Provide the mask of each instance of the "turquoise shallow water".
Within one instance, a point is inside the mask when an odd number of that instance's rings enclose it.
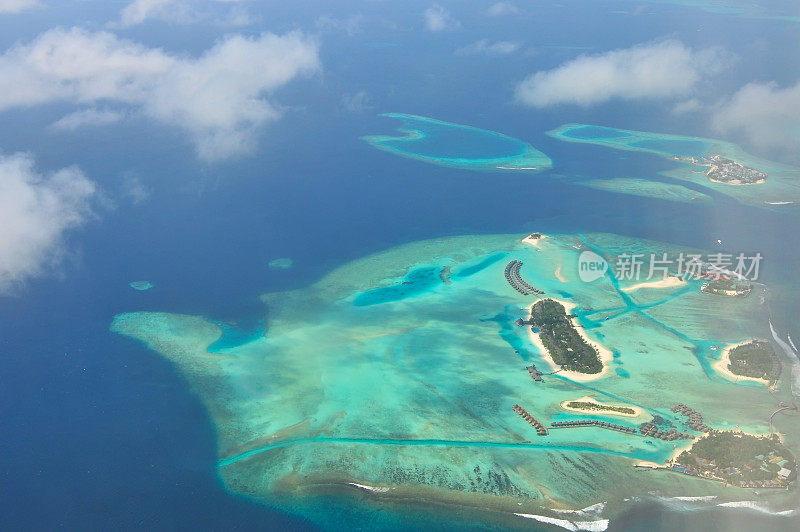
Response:
[[[129,283],[129,286],[135,290],[140,291],[145,291],[151,289],[156,285],[148,281],[134,281]]]
[[[681,185],[657,181],[650,179],[626,178],[617,178],[613,179],[594,179],[586,181],[580,181],[576,184],[601,190],[606,190],[636,196],[657,198],[669,201],[686,202],[709,202],[713,199],[708,195]]]
[[[667,140],[662,139],[660,140],[643,140],[631,142],[629,146],[670,156],[691,157],[700,155],[705,153],[710,147],[709,143],[697,140],[693,140],[671,139]]]
[[[701,138],[626,130],[603,126],[576,124],[567,124],[547,134],[559,139],[574,142],[582,142],[601,145],[613,148],[647,152],[666,157],[699,157],[704,155],[715,146],[716,141]]]
[[[396,113],[390,113],[382,116],[401,120],[403,125],[396,129],[404,135],[399,136],[377,135],[365,136],[361,138],[374,147],[401,156],[439,165],[474,170],[541,170],[553,166],[549,157],[529,144],[504,134],[464,125],[456,124],[419,116]]]
[[[732,143],[714,139],[619,129],[610,127],[581,124],[565,124],[547,134],[562,141],[597,145],[618,150],[644,152],[675,161],[675,167],[651,177],[652,182],[649,186],[642,178],[632,179],[589,180],[578,183],[585,186],[635,195],[663,198],[675,201],[710,201],[710,196],[700,191],[724,194],[744,203],[774,210],[793,210],[800,207],[800,168],[777,163],[753,156]],[[718,155],[769,174],[765,183],[743,186],[714,182],[705,175],[708,167],[698,163],[698,159]],[[664,178],[681,180],[691,183],[692,189],[673,183],[663,183]]]
[[[254,324],[249,327],[224,323],[219,323],[220,331],[220,338],[208,346],[208,351],[214,353],[219,353],[254,341],[263,336],[265,331],[261,323]]]
[[[711,347],[768,335],[767,313],[758,296],[737,300],[700,294],[696,282],[665,289],[640,288],[629,292],[632,283],[609,275],[590,284],[578,281],[577,258],[582,250],[593,250],[611,263],[621,253],[678,251],[667,245],[613,235],[554,235],[533,246],[512,235],[460,237],[408,244],[343,266],[306,290],[263,296],[270,313],[267,333],[217,353],[208,346],[231,332],[202,317],[146,312],[118,315],[112,330],[139,339],[175,363],[203,400],[218,430],[219,474],[228,488],[328,525],[327,517],[315,517],[314,494],[354,489],[350,483],[373,487],[378,504],[430,500],[447,505],[489,508],[509,517],[516,511],[551,515],[551,508],[579,508],[603,502],[608,516],[625,509],[626,499],[657,489],[663,496],[712,495],[724,499],[740,495],[717,484],[668,473],[640,473],[631,466],[637,459],[660,463],[674,451],[672,443],[597,428],[555,429],[541,439],[510,408],[519,403],[543,422],[596,418],[633,427],[658,415],[665,425],[684,428],[683,420],[668,409],[680,401],[699,409],[713,427],[763,432],[775,402],[792,397],[787,379],[772,394],[763,385],[737,384],[715,373],[711,365],[720,354]],[[573,312],[589,336],[614,352],[607,372],[595,380],[579,381],[563,374],[545,375],[543,383],[533,383],[524,367],[531,363],[549,373],[548,359],[531,342],[527,329],[514,324],[534,298],[516,293],[504,280],[505,263],[513,258],[522,261],[521,276],[547,293],[577,304]],[[588,415],[563,410],[560,403],[585,396],[608,403],[640,406],[645,412],[637,418]],[[799,442],[796,427],[780,418],[777,425],[793,448]],[[784,504],[783,494],[763,494],[770,504]],[[448,283],[439,274],[445,266],[452,271]]]
[[[360,294],[354,299],[354,305],[359,306],[365,306],[385,303],[402,300],[417,295],[421,294],[434,288],[442,283],[439,273],[441,268],[437,267],[426,267],[412,270],[405,276],[401,282],[384,287],[377,288]]]

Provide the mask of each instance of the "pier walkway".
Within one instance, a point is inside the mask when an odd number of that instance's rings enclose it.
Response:
[[[679,432],[673,428],[667,431],[660,430],[653,422],[649,422],[643,423],[638,427],[643,436],[651,437],[667,441],[671,441],[691,439],[695,439],[695,437],[688,433]]]
[[[699,432],[710,433],[715,431],[703,422],[703,417],[701,414],[690,407],[682,403],[679,403],[670,409],[675,413],[681,413],[687,417],[686,425],[692,429]]]
[[[544,292],[530,285],[521,278],[520,271],[520,267],[522,266],[522,262],[517,260],[513,260],[508,263],[505,269],[505,277],[510,286],[523,295],[542,295]]]
[[[526,368],[533,380],[539,382],[543,382],[543,381],[542,377],[543,373],[536,369],[535,365],[530,365],[532,366],[526,367]]]
[[[537,434],[540,436],[545,436],[549,433],[547,428],[542,424],[526,410],[518,404],[513,404],[512,409],[536,429]]]
[[[592,426],[621,432],[633,435],[636,435],[636,428],[610,423],[598,420],[575,420],[577,421],[555,422],[551,423],[551,428],[567,428],[588,427]]]

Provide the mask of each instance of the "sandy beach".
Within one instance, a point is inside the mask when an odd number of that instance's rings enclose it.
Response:
[[[643,282],[623,288],[622,291],[628,292],[632,292],[642,288],[667,288],[680,286],[686,283],[684,279],[677,276],[669,275],[665,278],[660,280]]]
[[[721,358],[711,366],[717,371],[727,378],[736,381],[742,380],[756,382],[767,385],[770,385],[766,379],[736,375],[727,368],[730,362],[730,351],[737,347],[750,343],[753,339],[749,339],[738,343],[730,345],[723,349]]]
[[[520,241],[523,243],[528,244],[538,248],[542,241],[546,240],[548,235],[540,234],[539,238],[531,238],[531,234]]]
[[[626,405],[613,405],[605,403],[602,403],[588,396],[585,396],[577,399],[565,400],[560,405],[563,409],[574,412],[577,412],[594,415],[609,415],[625,417],[637,417],[643,414],[642,408],[625,404]],[[586,402],[604,406],[623,406],[631,409],[635,412],[631,414],[607,410],[597,410],[581,408],[576,408],[568,406],[568,403],[573,402]]]
[[[657,468],[661,468],[665,467],[665,465],[650,461],[637,460],[634,464],[635,467]]]
[[[603,370],[595,374],[588,374],[577,372],[564,370],[559,372],[560,375],[574,381],[583,382],[595,380],[605,376],[609,370],[609,364],[613,359],[613,354],[610,350],[588,337],[582,326],[573,318],[571,321],[576,330],[587,343],[597,349],[601,363],[603,364]],[[544,358],[554,371],[559,370],[560,366],[556,364],[542,342],[539,334],[534,332],[531,327],[528,327],[529,336],[532,342],[539,350]],[[565,312],[569,315],[576,306],[576,304],[553,299],[565,307]],[[528,307],[529,315],[535,302]]]
[[[680,446],[674,449],[669,458],[669,462],[672,462],[676,460],[680,454],[691,449],[693,445],[697,440],[692,440],[691,442],[683,446]]]
[[[559,265],[555,271],[555,276],[559,281],[563,282],[567,282],[566,278],[562,275],[561,270],[561,265]]]

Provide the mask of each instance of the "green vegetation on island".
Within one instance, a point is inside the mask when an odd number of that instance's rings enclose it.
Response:
[[[735,161],[715,155],[708,158],[705,162],[710,168],[707,173],[708,178],[712,181],[734,185],[747,185],[764,183],[768,176],[766,173],[756,169],[745,166]]]
[[[704,283],[701,287],[701,291],[705,293],[716,295],[736,297],[743,297],[749,295],[752,289],[751,285],[745,281],[739,281],[734,279],[724,278],[721,278]]]
[[[730,350],[728,370],[737,375],[767,380],[772,384],[779,379],[781,371],[781,362],[768,340],[754,340],[749,343],[735,347]]]
[[[785,448],[777,435],[765,436],[756,436],[740,432],[724,431],[712,433],[694,443],[690,449],[681,453],[672,465],[673,470],[692,475],[721,481],[741,487],[783,487],[796,478],[797,473],[795,457]]]
[[[559,365],[565,370],[591,374],[600,373],[603,369],[603,365],[595,348],[587,343],[582,336],[578,333],[566,312],[564,306],[552,299],[544,299],[533,305],[531,311],[530,323],[539,330],[540,339],[555,363]]]
[[[577,401],[570,401],[565,405],[570,408],[587,410],[610,411],[625,414],[635,415],[637,413],[632,408],[620,406],[600,404],[591,402]]]

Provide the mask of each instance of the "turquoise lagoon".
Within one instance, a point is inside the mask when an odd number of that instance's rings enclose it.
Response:
[[[734,143],[713,139],[627,130],[587,124],[565,124],[547,134],[562,141],[597,145],[620,150],[649,153],[667,159],[675,159],[679,167],[661,173],[666,177],[679,179],[730,196],[743,203],[773,209],[794,209],[800,206],[800,168],[769,161],[749,154]],[[751,185],[732,185],[710,181],[705,174],[706,168],[681,159],[707,157],[716,155],[736,161],[746,166],[766,172],[768,177],[765,183]],[[612,181],[595,188],[614,189],[619,192],[628,193],[638,189],[640,195],[652,195],[647,187],[637,186],[633,183],[621,181],[616,183]],[[655,197],[660,197],[659,190],[654,190]]]
[[[397,155],[438,165],[471,170],[543,170],[553,166],[550,158],[527,143],[500,133],[409,114],[389,113],[381,116],[402,120],[402,124],[397,129],[403,136],[371,135],[361,138],[374,147]]]
[[[586,187],[637,196],[656,198],[670,201],[685,202],[707,202],[713,200],[710,196],[677,184],[654,181],[645,179],[627,178],[616,178],[605,180],[601,179],[577,182],[576,184]]]
[[[223,353],[209,347],[231,333],[206,317],[156,312],[139,312],[116,315],[110,329],[142,342],[174,363],[203,402],[218,432],[218,475],[228,490],[304,516],[325,527],[333,526],[323,515],[344,515],[352,504],[403,511],[429,504],[470,511],[471,519],[488,524],[525,528],[532,523],[517,513],[564,519],[564,512],[606,502],[593,516],[600,524],[646,493],[666,497],[717,497],[711,504],[754,499],[777,510],[795,507],[796,489],[758,493],[664,471],[639,472],[632,466],[639,460],[661,463],[674,451],[673,444],[596,428],[556,429],[541,438],[510,407],[517,402],[544,423],[591,417],[631,426],[660,416],[665,424],[686,429],[669,408],[680,401],[698,409],[713,428],[767,433],[769,416],[779,402],[793,399],[788,364],[775,391],[757,383],[733,383],[713,370],[721,346],[753,337],[770,338],[767,288],[758,285],[749,298],[725,298],[700,293],[697,281],[666,288],[631,288],[635,283],[608,275],[589,284],[578,280],[578,255],[590,249],[612,264],[622,253],[687,253],[670,245],[606,234],[550,235],[535,246],[521,242],[522,235],[463,236],[410,243],[343,265],[307,289],[262,295],[268,317],[264,333],[230,343]],[[545,372],[549,366],[524,329],[513,324],[534,300],[515,291],[504,280],[504,266],[512,259],[522,260],[521,276],[551,296],[577,304],[575,312],[588,335],[613,351],[614,358],[601,378],[580,383],[557,374],[535,384],[524,367],[532,363]],[[641,406],[646,414],[637,418],[590,416],[563,411],[560,402],[588,395],[603,402]],[[800,444],[800,428],[792,417],[776,416],[774,425],[797,455]],[[342,507],[342,512],[317,512],[320,498],[335,494]],[[350,526],[368,526],[371,513],[359,513]]]
[[[129,286],[135,290],[140,291],[145,291],[151,289],[156,285],[148,281],[134,281],[129,283]]]

